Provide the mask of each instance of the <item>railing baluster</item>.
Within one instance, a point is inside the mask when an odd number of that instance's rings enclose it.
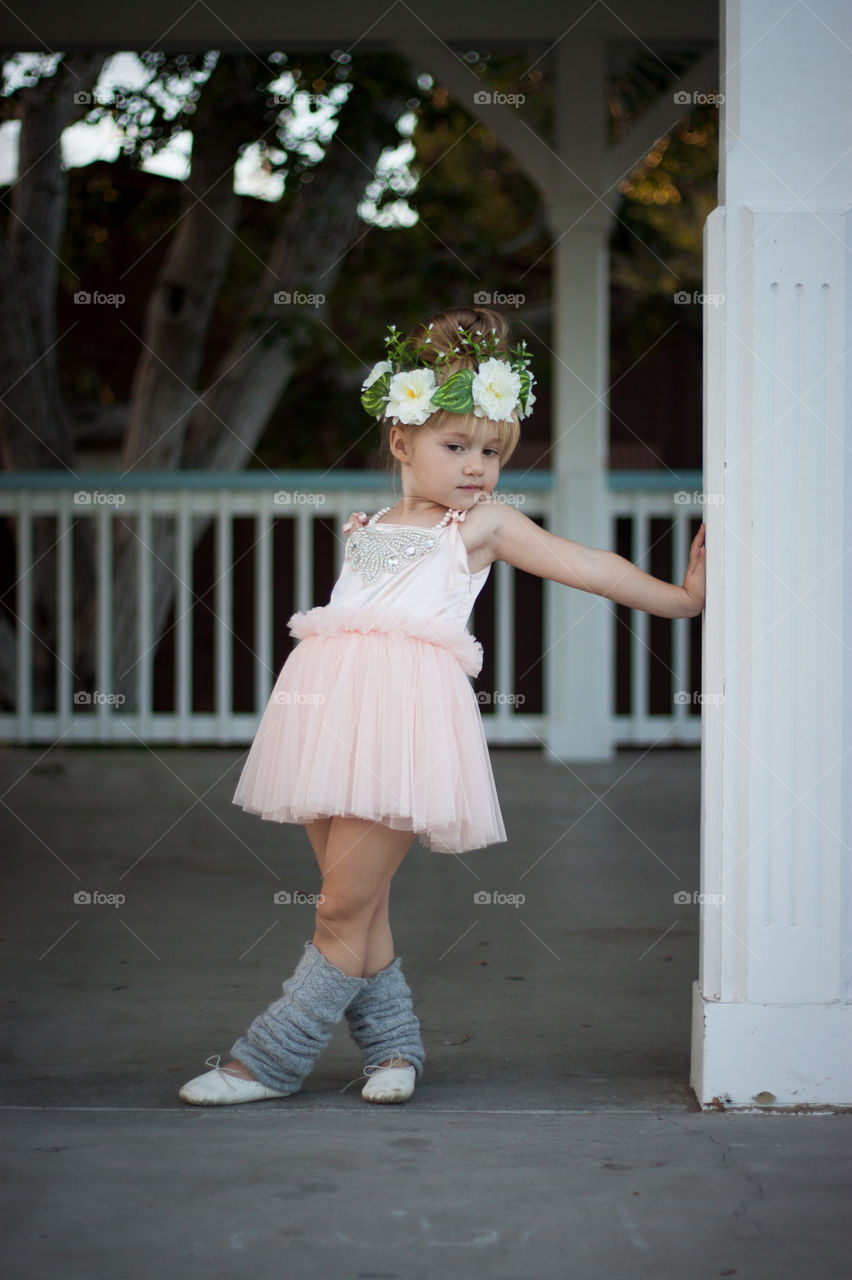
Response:
[[[325,512],[326,518],[330,521],[334,534],[334,564],[335,580],[339,576],[344,562],[347,539],[347,535],[342,532],[342,526],[351,512],[361,509],[357,504],[357,499],[350,493],[343,492],[339,495],[335,495],[334,505],[331,513]],[[372,504],[366,503],[364,509]]]
[[[138,549],[137,636],[137,707],[139,718],[138,734],[144,738],[150,731],[153,710],[152,699],[152,680],[155,639],[153,632],[152,581],[151,547],[152,543],[151,493],[143,490],[139,495],[138,519],[139,539]]]
[[[649,707],[648,614],[641,610],[632,609],[630,613],[631,637],[631,707],[634,723],[634,730],[646,720]],[[647,572],[650,520],[646,504],[640,495],[633,525],[635,563]]]
[[[513,715],[510,702],[496,700],[497,693],[504,697],[513,691],[515,666],[514,652],[514,570],[507,562],[499,561],[496,565],[496,621],[495,636],[497,650],[495,664],[495,689],[491,692],[495,700],[492,704],[498,734],[512,722]]]
[[[228,742],[232,707],[232,644],[233,640],[232,619],[232,524],[230,496],[226,491],[218,496],[216,524],[215,567],[215,668],[216,672],[215,691],[215,707],[217,719],[217,734],[220,742]]]
[[[295,594],[297,611],[308,610],[314,603],[313,598],[313,517],[304,505],[297,510],[296,521],[296,589]]]
[[[175,703],[177,718],[177,740],[183,743],[192,741],[192,690],[193,678],[191,634],[192,630],[192,602],[191,598],[193,519],[193,496],[191,491],[180,489],[175,497],[178,504],[176,564],[177,580],[175,598],[177,641],[175,651]]]
[[[672,713],[680,728],[690,717],[690,708],[692,693],[689,666],[689,652],[688,647],[690,619],[675,619],[673,623],[673,654],[674,688],[672,692]],[[674,519],[673,560],[673,581],[681,582],[686,571],[688,560],[688,513],[682,510],[676,512]],[[674,695],[679,692],[687,692],[691,698],[689,704],[674,700]]]
[[[272,648],[273,524],[265,495],[260,495],[262,505],[255,518],[255,531],[256,539],[254,561],[255,630],[254,697],[256,713],[261,714],[271,692],[273,678],[272,665],[273,657]]]
[[[17,582],[18,588],[17,611],[17,733],[21,742],[29,742],[32,731],[32,646],[33,598],[31,573],[33,554],[32,505],[33,493],[24,490],[18,497],[17,538]]]
[[[63,735],[72,723],[74,709],[72,677],[73,651],[73,569],[72,542],[73,534],[71,520],[73,495],[68,490],[59,494],[59,510],[57,522],[57,628],[58,677],[57,692],[57,714],[59,732]]]
[[[113,506],[103,503],[96,508],[98,588],[96,674],[98,695],[100,699],[96,707],[96,721],[99,741],[110,740],[111,703],[106,700],[106,696],[114,693],[112,637],[113,591],[112,566]]]

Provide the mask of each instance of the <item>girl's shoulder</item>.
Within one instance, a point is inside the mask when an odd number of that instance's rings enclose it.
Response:
[[[476,561],[481,564],[508,559],[509,563],[515,564],[510,555],[517,545],[527,543],[532,539],[537,543],[543,530],[518,509],[510,494],[494,494],[476,503],[466,514],[463,538],[470,555],[477,551]]]
[[[459,526],[469,559],[478,563],[480,568],[494,561],[494,537],[499,526],[504,504],[486,495],[464,512]]]
[[[469,529],[485,532],[496,528],[505,510],[505,503],[494,495],[481,495],[475,504],[463,514],[463,519]]]

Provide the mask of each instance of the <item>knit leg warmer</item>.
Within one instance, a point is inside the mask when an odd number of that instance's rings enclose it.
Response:
[[[419,1021],[414,1012],[410,990],[401,969],[401,960],[398,956],[392,963],[369,980],[345,1011],[351,1034],[362,1052],[364,1067],[377,1065],[395,1056],[407,1060],[415,1069],[417,1079],[421,1077],[425,1053],[419,1030]]]
[[[284,1092],[296,1092],[330,1038],[333,1025],[341,1020],[345,1009],[367,985],[368,979],[347,975],[331,963],[311,942],[306,942],[304,953],[293,974],[283,984],[284,994],[252,1022],[245,1035],[237,1040],[231,1050],[232,1056],[244,1064],[263,1085]]]

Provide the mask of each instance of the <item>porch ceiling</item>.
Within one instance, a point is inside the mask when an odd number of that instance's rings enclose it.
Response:
[[[617,8],[587,0],[528,0],[520,7],[516,0],[494,0],[486,7],[449,0],[430,0],[428,5],[412,5],[403,0],[326,0],[319,6],[287,4],[273,11],[265,0],[216,0],[215,7],[192,0],[184,7],[167,0],[150,0],[143,6],[113,6],[98,0],[81,0],[69,7],[65,0],[42,0],[35,14],[29,9],[18,14],[5,5],[0,8],[0,47],[9,50],[36,50],[48,46],[65,50],[101,48],[243,48],[328,49],[331,40],[348,49],[381,48],[399,38],[439,34],[442,40],[492,48],[555,41],[575,33],[628,42],[716,40],[718,33],[718,7],[699,0],[623,0]]]

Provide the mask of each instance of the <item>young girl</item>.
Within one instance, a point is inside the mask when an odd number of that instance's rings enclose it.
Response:
[[[221,1105],[283,1097],[297,1091],[343,1014],[362,1053],[368,1102],[401,1102],[411,1096],[425,1058],[418,1023],[387,918],[390,882],[416,836],[434,852],[459,853],[506,840],[477,699],[468,678],[481,670],[482,649],[465,625],[494,560],[665,618],[693,617],[704,603],[704,524],[693,541],[683,586],[664,583],[614,553],[593,549],[546,532],[512,506],[489,501],[535,399],[525,344],[509,349],[507,321],[489,308],[445,310],[404,340],[391,327],[386,361],[376,364],[361,390],[364,406],[384,422],[385,442],[400,471],[402,498],[371,516],[354,512],[342,527],[347,539],[344,564],[328,605],[294,614],[287,625],[300,642],[284,663],[240,776],[233,802],[269,820],[304,823],[323,878],[315,932],[283,993],[232,1046],[232,1059],[189,1082],[179,1093],[190,1104]]]

